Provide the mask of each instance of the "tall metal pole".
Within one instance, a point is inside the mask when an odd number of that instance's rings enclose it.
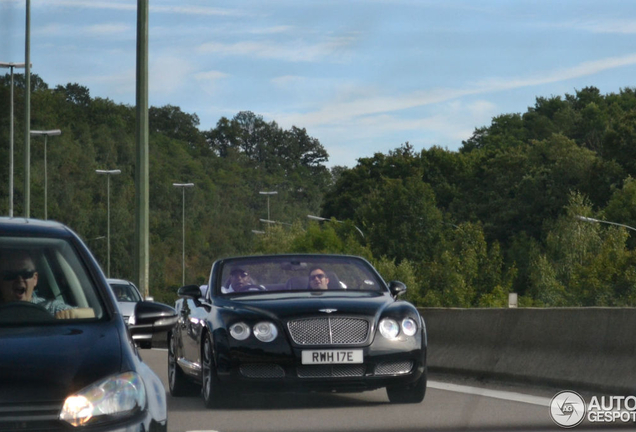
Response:
[[[136,165],[135,179],[136,199],[135,261],[136,282],[144,297],[150,296],[149,288],[149,163],[148,138],[149,134],[148,117],[148,0],[137,0],[137,38],[136,61]]]
[[[275,191],[260,191],[259,194],[268,196],[267,197],[267,215],[268,215],[267,219],[270,220],[271,220],[270,213],[270,202],[269,200],[271,195],[275,195],[279,192]]]
[[[47,197],[48,193],[47,191],[48,189],[47,185],[48,181],[47,170],[47,140],[48,136],[57,136],[61,134],[61,130],[57,129],[56,130],[36,131],[30,131],[30,135],[43,135],[45,139],[44,144],[44,219],[47,220],[48,218],[48,201]]]
[[[182,187],[182,244],[182,286],[185,286],[185,187]]]
[[[47,186],[48,182],[47,177],[47,141],[48,135],[45,135],[44,148],[44,218],[46,221],[48,217],[48,213],[47,209],[48,207],[47,190]]]
[[[192,187],[195,185],[192,183],[173,183],[173,186],[182,189],[182,286],[186,285],[185,284],[185,189],[188,187]]]
[[[106,174],[107,178],[107,277],[110,277],[110,252],[111,248],[110,237],[110,175],[117,175],[121,173],[121,170],[116,170],[96,170],[96,174]]]
[[[30,218],[30,97],[31,87],[30,64],[30,0],[26,0],[26,15],[25,38],[25,126],[25,130],[24,169],[24,214],[26,218]]]
[[[10,132],[9,171],[9,217],[13,217],[14,211],[14,68],[23,68],[25,63],[12,63],[0,62],[0,67],[6,68],[10,68]]]
[[[10,101],[11,104],[10,109],[10,160],[9,183],[9,217],[13,217],[14,205],[14,102],[13,104],[14,96],[14,69],[12,65],[11,70],[11,78]]]

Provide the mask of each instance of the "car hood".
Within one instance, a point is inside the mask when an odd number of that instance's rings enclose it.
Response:
[[[251,297],[243,299],[236,299],[231,302],[234,309],[239,308],[268,316],[272,318],[284,320],[289,318],[301,316],[305,317],[313,315],[341,315],[372,316],[377,317],[386,306],[393,303],[393,299],[386,295],[362,293],[358,296],[345,295],[329,294],[308,297],[291,295],[280,298],[269,298],[265,295]]]
[[[120,371],[122,362],[121,343],[117,329],[107,323],[90,323],[82,325],[62,325],[0,328],[0,402],[25,403],[53,401],[59,401],[102,378]]]

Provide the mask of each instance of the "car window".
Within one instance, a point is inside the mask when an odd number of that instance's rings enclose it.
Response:
[[[41,239],[13,237],[0,237],[0,325],[30,323],[34,321],[41,323],[55,323],[56,319],[94,319],[103,317],[103,307],[93,280],[87,272],[72,244],[65,239]]]
[[[114,292],[118,302],[137,302],[141,301],[140,295],[137,290],[133,286],[129,284],[111,283],[110,285]]]
[[[385,291],[384,283],[368,264],[361,260],[345,257],[316,258],[300,256],[296,258],[283,257],[260,257],[225,261],[221,270],[222,294],[245,291],[266,291],[270,292],[285,291],[312,290],[320,289],[319,285],[322,281],[324,289],[347,291]],[[310,273],[315,280],[314,287],[310,282]]]

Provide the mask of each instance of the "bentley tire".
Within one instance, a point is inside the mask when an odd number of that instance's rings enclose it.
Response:
[[[425,395],[427,382],[426,369],[421,377],[414,383],[408,386],[398,387],[387,387],[386,391],[390,402],[398,404],[415,403],[419,403],[423,401]]]
[[[206,408],[213,408],[219,406],[223,396],[220,382],[217,376],[213,350],[213,345],[211,337],[209,333],[206,333],[202,350],[202,393]]]
[[[196,386],[186,378],[183,372],[176,362],[176,343],[172,334],[170,334],[168,348],[168,377],[170,394],[175,397],[186,396],[195,394]]]

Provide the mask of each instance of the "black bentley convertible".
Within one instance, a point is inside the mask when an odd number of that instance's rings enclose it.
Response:
[[[424,320],[412,304],[396,298],[406,290],[405,284],[393,281],[387,284],[367,261],[359,257],[335,255],[271,255],[222,259],[213,264],[206,291],[195,285],[181,286],[176,304],[179,321],[169,334],[169,385],[172,396],[180,396],[201,389],[206,406],[211,407],[237,393],[245,391],[333,391],[356,392],[385,387],[390,403],[420,403],[426,392],[426,330]]]

